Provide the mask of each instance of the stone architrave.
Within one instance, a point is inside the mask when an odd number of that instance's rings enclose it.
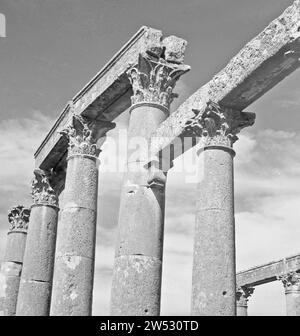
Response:
[[[300,316],[300,273],[293,271],[285,274],[283,274],[277,277],[278,280],[282,281],[283,285],[284,285],[286,301],[286,308],[287,316]]]
[[[10,225],[7,238],[7,243],[4,261],[1,266],[0,281],[0,315],[9,316],[14,316],[16,312],[17,301],[19,289],[20,279],[22,271],[24,252],[26,244],[28,225],[30,214],[30,209],[20,205],[19,205],[9,210],[8,219]]]
[[[101,138],[103,143],[106,132],[115,127],[115,124],[104,120],[97,121],[89,120],[80,116],[73,114],[73,123],[61,132],[68,138],[69,143],[68,154],[68,161],[64,194],[64,205],[58,227],[52,297],[50,315],[73,316],[84,316],[91,315],[94,271],[96,230],[97,218],[98,176],[98,157],[101,151],[96,142]]]
[[[59,206],[58,208],[58,198],[57,194],[51,185],[52,173],[37,169],[33,171],[35,176],[32,182],[31,189],[31,193],[33,200],[31,211],[30,221],[24,258],[23,268],[18,298],[17,311],[16,315],[25,316],[45,316],[49,315],[55,252],[56,236]]]
[[[224,107],[210,101],[204,110],[194,110],[195,116],[186,123],[186,130],[190,135],[198,137],[203,146],[198,150],[199,164],[203,170],[203,175],[197,186],[196,223],[194,241],[194,254],[192,288],[192,315],[236,315],[236,284],[234,202],[233,169],[233,159],[235,155],[232,145],[238,138],[236,134],[243,128],[254,124],[255,113],[243,112]]]
[[[158,157],[148,158],[149,139],[151,135],[164,120],[169,116],[170,104],[177,95],[173,93],[176,81],[191,68],[183,63],[183,58],[186,45],[186,41],[171,35],[160,43],[150,46],[147,52],[140,54],[138,62],[129,69],[127,73],[132,86],[133,93],[131,100],[130,117],[128,135],[128,143],[132,142],[141,144],[140,150],[137,154],[135,149],[128,147],[127,176],[125,176],[121,199],[119,218],[119,229],[114,268],[111,298],[111,315],[160,315],[161,280],[162,268],[165,196],[165,189],[167,170],[162,167],[162,160]]]
[[[237,316],[248,316],[248,302],[250,297],[253,293],[254,291],[254,287],[244,287],[246,286],[237,288],[236,294],[237,310]]]

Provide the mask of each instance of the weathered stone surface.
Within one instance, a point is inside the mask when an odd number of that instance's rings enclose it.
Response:
[[[28,233],[23,265],[22,278],[32,280],[50,282],[52,278],[55,246],[58,214],[58,209],[50,206],[33,206],[31,211],[30,226]]]
[[[50,302],[51,294],[51,282],[47,281],[48,282],[33,280],[29,280],[23,277],[21,278],[20,289],[18,299],[17,309],[16,316],[45,316],[49,315]]]
[[[150,256],[124,255],[115,259],[115,277],[113,281],[112,293],[111,310],[112,315],[119,316],[157,316],[160,312],[160,300],[161,282],[162,260]]]
[[[17,301],[19,289],[20,279],[23,263],[23,259],[26,243],[28,224],[30,213],[31,210],[21,205],[11,208],[8,214],[8,218],[10,226],[7,237],[7,244],[4,259],[4,261],[1,266],[0,279],[0,315],[10,316],[14,316],[16,312]]]
[[[18,205],[18,206],[13,207],[9,210],[8,215],[8,220],[10,225],[9,230],[9,232],[27,232],[29,219],[30,213],[30,209],[22,205]]]
[[[127,71],[127,74],[132,85],[133,94],[131,98],[132,105],[144,103],[154,104],[158,104],[166,109],[166,114],[169,111],[170,105],[177,94],[172,92],[178,78],[183,74],[190,70],[189,66],[182,64],[177,64],[181,61],[171,63],[165,60],[163,53],[165,49],[161,48],[161,50],[154,54],[148,51],[143,56],[142,52],[139,56],[138,63]],[[176,37],[174,37],[175,41],[171,46],[176,48]]]
[[[138,186],[136,190],[127,192],[122,195],[123,207],[127,209],[127,212],[121,211],[122,219],[120,217],[120,239],[117,251],[116,252],[117,256],[124,255],[147,255],[162,259],[163,233],[164,211],[165,193],[164,189],[155,191],[148,187]]]
[[[127,172],[122,190],[119,217],[119,230],[113,278],[111,306],[112,315],[159,315],[160,309],[160,299],[163,245],[165,194],[166,173],[162,171],[159,165],[159,158],[152,158],[153,162],[146,167],[149,162],[148,153],[149,137],[162,121],[168,117],[170,104],[175,96],[173,90],[178,79],[189,70],[188,66],[182,64],[186,41],[173,36],[167,40],[165,45],[159,45],[140,54],[138,62],[131,67],[127,73],[132,84],[132,103],[128,134],[128,141],[139,142],[144,139],[144,146],[141,147],[141,143],[135,143],[140,146],[138,154],[135,148],[128,147]],[[148,261],[152,261],[154,265],[149,264]]]
[[[288,272],[284,273],[276,278],[279,280],[281,280],[284,286],[286,299],[286,311],[288,316],[300,316],[300,273],[293,271]]]
[[[165,186],[165,178],[161,182],[159,188],[149,184],[149,169],[142,166],[147,163],[147,151],[148,147],[146,142],[146,147],[141,150],[139,154],[132,157],[133,149],[128,148],[128,172],[125,177],[121,197],[121,202],[119,216],[119,230],[113,279],[111,309],[113,315],[159,315],[160,303],[160,286],[156,285],[161,282],[161,267],[151,267],[145,269],[146,274],[138,274],[133,284],[133,277],[136,272],[135,256],[141,256],[142,260],[157,260],[158,265],[161,265],[162,255],[164,224]],[[145,104],[140,106],[136,106],[131,112],[129,127],[129,138],[138,137],[145,139],[166,117],[164,109]],[[148,285],[144,282],[147,277],[151,283],[155,280],[156,286],[145,289]],[[143,292],[143,306],[139,294]],[[131,276],[124,276],[124,272],[129,272]],[[120,262],[127,266],[118,266]]]
[[[94,159],[88,159],[82,156],[78,156],[73,160],[69,160],[68,165],[68,174],[67,178],[70,182],[69,187],[64,189],[64,210],[72,211],[72,209],[80,207],[85,209],[96,210],[97,202],[98,167]],[[81,183],[74,182],[79,180]]]
[[[24,253],[26,244],[27,233],[25,232],[9,232],[7,236],[7,243],[5,253],[4,260],[12,262],[21,263],[23,262]]]
[[[218,145],[230,147],[238,140],[237,134],[244,128],[253,125],[255,120],[255,113],[243,112],[229,108],[224,108],[213,102],[209,101],[204,111],[194,110],[195,116],[188,120],[186,126],[186,130],[192,135],[200,138],[201,143],[205,146],[218,146]]]
[[[54,174],[49,171],[44,171],[40,169],[34,169],[34,178],[32,181],[31,189],[31,193],[33,200],[33,205],[42,205],[51,206],[57,209],[58,205],[58,197],[57,193],[52,186],[53,176]]]
[[[97,218],[98,178],[98,156],[101,150],[95,146],[98,138],[104,136],[108,130],[114,127],[113,123],[103,122],[98,123],[82,117],[73,116],[73,122],[64,132],[69,140],[68,157],[68,162],[64,198],[64,206],[58,228],[54,275],[53,280],[53,289],[51,309],[51,315],[91,315],[92,307],[92,301],[96,230]]]
[[[299,39],[300,35],[300,2],[297,0],[289,7],[284,12],[284,13],[270,23],[265,29],[242,48],[236,56],[231,59],[229,63],[206,84],[200,88],[193,94],[164,122],[160,126],[151,136],[151,142],[152,154],[154,155],[164,148],[169,146],[176,137],[180,136],[184,136],[186,122],[193,117],[193,110],[196,109],[203,113],[208,102],[212,101],[226,107],[229,107],[241,111],[258,99],[265,93],[298,68],[300,64],[298,60],[300,47]],[[186,146],[185,150],[190,149]]]
[[[64,253],[66,253],[83,256],[89,258],[93,258],[94,254],[94,248],[95,240],[96,228],[95,224],[97,215],[95,210],[86,209],[79,206],[78,207],[68,208],[64,208],[62,213],[61,218],[59,225],[58,235],[64,237],[64,239],[57,239],[57,251]]]
[[[22,263],[10,262],[2,262],[0,276],[0,316],[15,316],[16,310],[18,295],[20,279],[22,268]]]
[[[299,47],[299,31],[300,4],[297,0],[276,19],[271,22],[267,28],[252,40],[232,59],[224,69],[214,76],[212,80],[200,88],[191,96],[152,134],[151,147],[154,155],[174,141],[177,136],[184,136],[185,124],[189,118],[193,117],[193,109],[202,111],[208,102],[212,101],[238,110],[242,110],[252,103],[288,75],[299,67],[298,57]],[[137,33],[87,85],[73,98],[71,105],[75,107],[75,113],[86,115],[93,118],[105,118],[111,121],[130,106],[131,86],[126,73],[132,64],[136,64],[140,53],[150,49],[154,54],[160,51],[162,47],[172,46],[174,41],[172,36],[162,39],[162,32],[143,26]],[[36,166],[45,169],[55,167],[57,174],[56,184],[62,189],[65,171],[65,156],[67,141],[55,132],[70,123],[70,105],[68,104],[47,136],[35,154]],[[176,48],[166,49],[165,54],[166,60],[176,62],[181,59],[182,51],[185,47],[185,42],[179,43],[177,39]],[[190,148],[185,146],[184,150]]]
[[[274,281],[276,281],[279,276],[288,272],[296,271],[300,271],[300,255],[295,255],[280,260],[253,267],[247,270],[238,272],[237,275],[237,283],[238,287],[243,286],[256,286]]]
[[[91,311],[93,280],[93,271],[94,267],[97,207],[98,171],[96,158],[80,156],[74,156],[69,158],[66,181],[65,196],[65,204],[58,227],[55,266],[53,281],[53,296],[51,307],[51,315],[90,315]],[[73,285],[76,290],[76,300],[70,299],[66,293]]]
[[[258,266],[256,266],[250,269],[237,273],[237,282],[238,286],[248,287],[260,285],[278,280],[282,281],[284,286],[286,299],[286,307],[287,315],[292,316],[300,316],[300,255],[296,255]]]
[[[88,258],[78,255],[72,255],[65,253],[57,252],[55,263],[54,284],[52,299],[51,310],[50,315],[57,316],[84,316],[91,315],[92,311],[92,296],[93,288],[94,266],[94,259]]]
[[[213,147],[206,147],[199,157],[199,162],[203,162],[204,175],[197,188],[196,223],[194,241],[194,254],[193,269],[192,292],[192,315],[210,315],[214,316],[223,315],[236,315],[235,244],[234,211],[233,176],[233,156],[234,152],[231,148],[211,146]]]
[[[247,316],[248,314],[248,301],[250,297],[253,293],[254,292],[254,288],[252,287],[239,287],[237,290],[236,294],[237,306],[237,316]]]
[[[21,278],[16,315],[23,316],[42,316],[49,315],[53,271],[54,265],[54,261],[58,212],[58,207],[43,205],[33,205],[30,220],[30,230],[28,230],[28,235],[25,252],[23,269]]]
[[[287,316],[300,316],[300,291],[296,291],[298,292],[294,292],[286,293],[286,312]]]
[[[38,169],[34,171],[34,179],[32,180],[31,193],[33,200],[33,204],[31,208],[30,222],[27,236],[27,240],[24,257],[22,274],[19,291],[16,315],[27,316],[40,316],[49,315],[53,271],[58,217],[58,197],[56,192],[51,185],[53,174]]]
[[[57,121],[40,146],[35,153],[36,167],[46,170],[54,167],[58,174],[56,182],[62,190],[65,165],[65,154],[68,143],[57,131],[67,126],[71,123],[73,107],[76,115],[83,115],[92,119],[113,120],[121,113],[125,111],[131,104],[131,97],[132,93],[131,86],[126,73],[132,65],[136,64],[140,54],[144,54],[147,50],[151,54],[155,54],[165,48],[166,54],[170,60],[174,60],[178,63],[182,63],[186,41],[175,37],[165,40],[161,31],[147,27],[142,27],[130,40],[71,101],[64,109]]]

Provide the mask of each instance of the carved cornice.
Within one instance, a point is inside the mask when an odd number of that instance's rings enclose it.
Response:
[[[10,225],[8,234],[9,233],[16,232],[23,232],[27,233],[28,226],[30,214],[30,209],[25,207],[21,205],[19,205],[15,207],[12,207],[8,213],[8,220]]]
[[[254,291],[254,287],[244,286],[240,286],[242,287],[238,287],[236,291],[236,296],[237,304],[240,306],[247,306],[248,302],[248,301],[250,297],[253,293]]]
[[[250,112],[243,112],[229,108],[223,107],[216,103],[211,101],[209,101],[203,110],[198,110],[194,109],[193,111],[195,115],[186,122],[186,131],[193,134],[195,136],[201,137],[201,140],[204,146],[223,146],[232,147],[233,143],[238,139],[237,134],[244,128],[253,125],[255,120],[255,114]]]
[[[279,280],[283,283],[286,293],[295,291],[298,292],[300,291],[300,273],[295,272],[297,271],[294,271],[283,274],[279,276],[277,276],[277,280]]]
[[[58,196],[54,189],[52,188],[50,180],[51,180],[52,176],[53,173],[49,172],[46,172],[40,169],[35,169],[34,172],[34,177],[32,181],[31,188],[31,193],[33,200],[33,205],[46,205],[56,207],[58,207]]]
[[[173,99],[179,95],[172,92],[178,79],[185,73],[190,70],[189,66],[183,64],[184,54],[185,48],[187,44],[185,40],[178,38],[174,36],[170,36],[162,41],[160,44],[156,44],[148,49],[145,53],[139,55],[138,64],[132,66],[127,72],[128,77],[132,85],[133,95],[131,99],[133,105],[141,103],[157,104],[168,110]]]
[[[97,141],[101,138],[105,138],[107,132],[115,127],[115,123],[109,121],[103,120],[90,120],[79,115],[76,115],[73,113],[71,125],[70,125],[65,129],[59,132],[65,135],[68,139],[69,143],[68,152],[68,158],[75,156],[84,156],[96,158],[100,155],[101,149],[97,145]]]

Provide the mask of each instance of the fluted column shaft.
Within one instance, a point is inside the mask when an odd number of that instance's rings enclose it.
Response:
[[[51,307],[50,314],[65,316],[84,316],[91,315],[94,271],[97,212],[98,182],[98,156],[100,152],[96,145],[97,140],[109,129],[113,128],[112,124],[106,121],[94,123],[74,115],[73,122],[67,129],[62,131],[69,139],[68,161],[64,194],[64,205],[57,233],[57,242]]]
[[[0,279],[0,315],[9,316],[14,316],[16,312],[17,301],[22,270],[24,254],[26,243],[28,224],[30,212],[30,209],[21,206],[17,206],[10,211],[9,216],[10,228],[8,233],[6,250],[3,262],[1,266]]]
[[[158,46],[156,50],[140,55],[138,64],[133,66],[128,72],[128,77],[132,84],[133,91],[131,113],[128,132],[128,159],[127,166],[128,170],[122,191],[119,218],[119,232],[115,258],[111,296],[111,315],[123,315],[156,316],[160,314],[161,281],[162,273],[163,242],[166,174],[163,170],[159,158],[149,158],[148,153],[151,135],[169,115],[169,106],[175,95],[172,91],[178,78],[190,69],[182,63],[186,41],[175,37],[171,37],[168,44],[166,40],[165,56],[163,56],[163,46]],[[139,152],[134,154],[135,148],[130,149],[130,145],[140,145]],[[168,56],[175,58],[174,63],[168,62]],[[171,53],[171,48],[175,48],[177,52]],[[180,60],[176,59],[176,55]]]
[[[197,188],[196,221],[194,241],[194,251],[192,285],[192,315],[227,316],[236,315],[236,282],[234,200],[233,165],[234,151],[231,146],[237,139],[236,133],[242,128],[254,124],[254,114],[227,109],[210,101],[203,110],[194,110],[196,115],[186,124],[187,130],[200,137],[203,147],[198,151],[200,168],[202,172]]]
[[[31,208],[31,213],[27,241],[24,258],[24,262],[19,292],[17,308],[17,315],[24,316],[45,316],[49,315],[54,263],[56,237],[58,214],[58,198],[49,181],[50,176],[41,170],[34,170],[35,177],[32,183],[32,188],[33,204]]]
[[[286,312],[287,316],[300,316],[300,273],[294,272],[288,272],[288,273],[278,277],[279,280],[281,280],[284,286],[285,291],[286,305]]]

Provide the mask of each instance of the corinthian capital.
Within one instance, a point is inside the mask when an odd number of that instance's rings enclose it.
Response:
[[[27,232],[29,219],[30,215],[30,209],[25,207],[21,205],[17,205],[19,206],[13,207],[11,208],[8,214],[8,220],[10,225],[9,229],[9,233],[14,232]]]
[[[132,105],[142,103],[158,104],[169,110],[170,105],[174,98],[178,96],[178,95],[172,92],[178,79],[185,73],[190,70],[189,66],[182,64],[184,56],[186,41],[174,36],[170,36],[162,41],[160,45],[155,45],[155,48],[150,48],[144,53],[139,55],[138,64],[132,66],[127,72],[128,77],[132,85],[133,92],[132,101]]]
[[[300,291],[300,273],[295,272],[297,271],[293,271],[285,274],[283,274],[277,277],[278,280],[282,281],[283,284],[286,292]]]
[[[47,205],[51,206],[58,207],[58,198],[57,194],[53,188],[52,187],[50,182],[52,175],[52,173],[43,171],[44,170],[39,169],[35,169],[34,172],[34,177],[32,181],[31,188],[31,193],[33,200],[33,204],[36,205]]]
[[[236,295],[237,304],[240,306],[247,306],[248,301],[250,297],[253,293],[254,292],[254,288],[252,287],[246,286],[242,286],[237,288]]]
[[[194,135],[201,137],[201,139],[205,146],[214,145],[219,145],[231,147],[238,138],[237,135],[241,129],[254,124],[255,118],[255,114],[250,112],[243,112],[229,108],[222,107],[218,104],[211,101],[207,103],[205,108],[201,110],[193,109],[195,116],[187,121],[186,126],[186,130]]]
[[[106,136],[106,132],[114,128],[116,124],[109,121],[103,120],[90,120],[81,116],[73,114],[71,125],[70,125],[65,129],[59,132],[64,135],[69,139],[68,157],[78,155],[82,155],[97,158],[102,150],[97,146],[97,142],[100,138],[104,138]]]

